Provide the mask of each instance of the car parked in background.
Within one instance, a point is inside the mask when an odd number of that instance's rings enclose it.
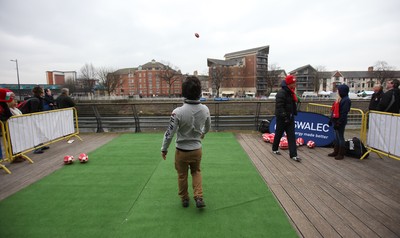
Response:
[[[275,100],[276,96],[277,93],[270,93],[270,94],[267,99],[271,100]]]

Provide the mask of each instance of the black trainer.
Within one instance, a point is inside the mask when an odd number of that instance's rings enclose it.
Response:
[[[39,149],[35,149],[33,153],[36,154],[40,154],[44,152],[40,147]]]
[[[277,155],[281,155],[281,154],[278,150],[276,151],[272,151],[273,153]]]
[[[206,206],[204,201],[203,198],[199,197],[195,199],[196,203],[196,207],[198,208],[202,208]]]
[[[182,206],[186,208],[187,207],[189,206],[189,199],[183,199],[182,202]]]

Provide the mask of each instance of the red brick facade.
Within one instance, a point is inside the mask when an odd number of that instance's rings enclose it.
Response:
[[[269,46],[265,46],[252,49],[229,53],[224,56],[226,60],[208,59],[209,75],[213,74],[213,67],[218,66],[229,67],[230,71],[230,75],[225,77],[220,86],[219,94],[224,94],[224,92],[228,92],[233,93],[233,96],[241,97],[246,95],[248,93],[253,93],[258,96],[265,95],[267,90],[266,81],[266,76],[268,65]],[[209,85],[213,85],[213,78],[210,76],[210,80]],[[212,91],[215,96],[215,88],[211,88]]]
[[[121,69],[115,72],[115,73],[119,75],[121,82],[121,86],[115,89],[115,94],[119,96],[129,96],[152,97],[163,97],[174,96],[178,97],[182,95],[181,89],[183,76],[182,75],[174,77],[170,93],[169,92],[169,85],[166,80],[162,79],[162,74],[166,66],[154,60],[146,64],[137,68]]]

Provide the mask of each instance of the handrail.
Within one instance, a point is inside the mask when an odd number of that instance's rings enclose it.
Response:
[[[80,120],[80,128],[94,128],[99,132],[108,128],[116,131],[119,125],[122,129],[130,128],[136,132],[140,132],[144,129],[147,129],[152,127],[165,129],[168,119],[164,120],[163,118],[169,118],[171,111],[182,104],[184,101],[171,100],[173,101],[138,101],[131,102],[123,102],[107,103],[93,102],[77,103],[77,109]],[[217,131],[234,129],[237,130],[257,130],[262,120],[272,118],[275,111],[275,102],[272,100],[250,100],[248,101],[207,101],[201,102],[210,109],[212,120],[212,129]],[[361,116],[351,121],[350,126],[361,128]],[[161,126],[157,125],[149,120],[157,120]],[[365,101],[360,104],[368,106],[368,102]],[[331,104],[332,100],[323,102]],[[242,117],[243,122],[235,116]],[[309,102],[302,102],[306,106]],[[237,125],[239,128],[232,128]],[[231,121],[236,119],[236,123]],[[253,119],[253,123],[248,121]]]

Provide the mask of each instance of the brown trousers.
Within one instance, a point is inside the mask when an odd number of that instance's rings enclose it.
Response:
[[[192,151],[183,151],[176,149],[175,158],[175,168],[178,174],[178,190],[179,188],[178,194],[182,200],[185,199],[189,199],[188,188],[188,171],[190,167],[192,179],[192,185],[194,194],[194,198],[199,197],[203,197],[202,184],[202,179],[200,166],[202,154],[202,148]]]

